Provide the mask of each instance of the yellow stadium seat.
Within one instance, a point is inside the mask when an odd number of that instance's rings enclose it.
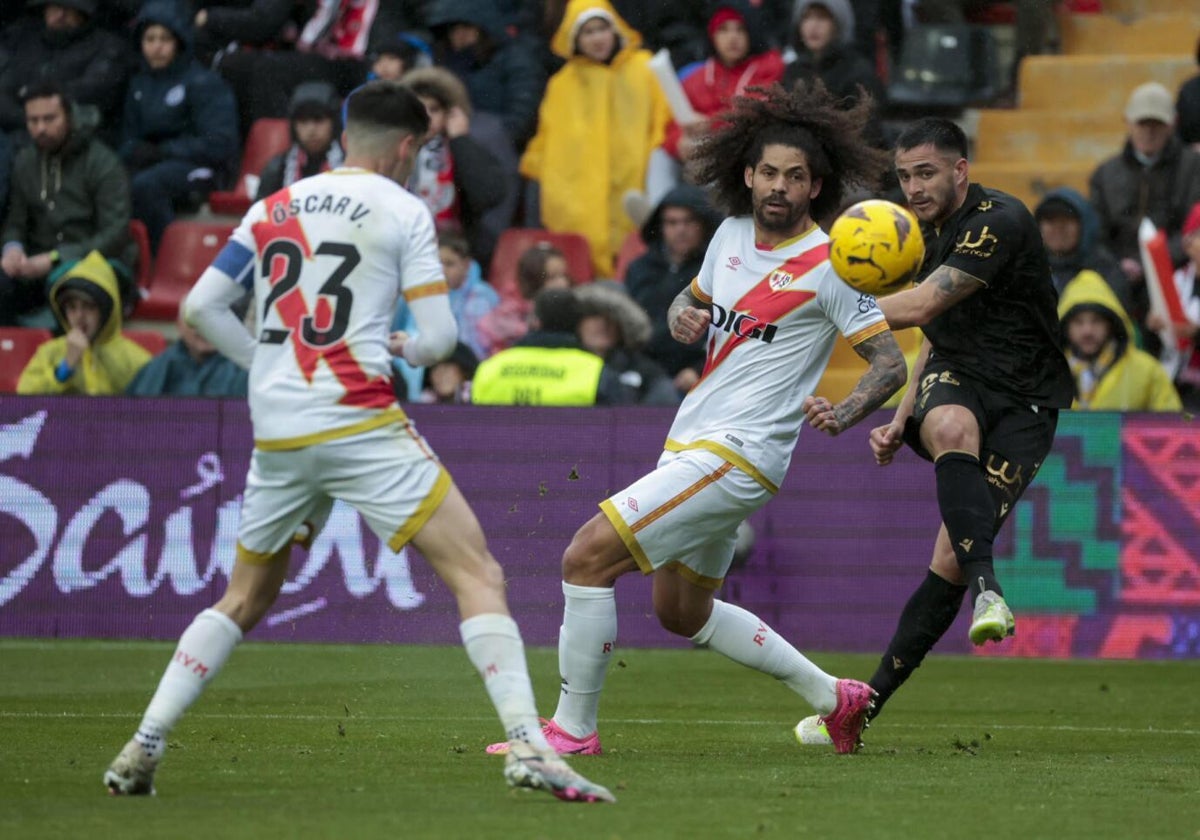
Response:
[[[972,163],[970,167],[970,178],[974,182],[1009,193],[1020,199],[1032,210],[1048,191],[1061,186],[1072,187],[1087,196],[1088,190],[1088,180],[1096,165],[1091,162],[1059,162]]]
[[[1053,56],[1029,56],[1022,61],[1019,68],[1018,92],[1021,108],[1035,110],[1107,112],[1120,115],[1131,91],[1146,81],[1158,81],[1174,92],[1184,80],[1195,74],[1196,64],[1193,56],[1165,55],[1132,56],[1116,55],[1057,55]]]
[[[1178,5],[1172,13],[1158,13],[1138,18],[1128,23],[1110,14],[1067,15],[1059,20],[1063,53],[1069,55],[1166,55],[1176,54],[1189,57],[1195,54],[1197,37],[1200,32],[1200,12],[1182,11]]]
[[[1123,18],[1136,18],[1156,14],[1169,14],[1187,10],[1190,5],[1190,0],[1103,0],[1104,13]]]
[[[1043,110],[1010,110],[986,109],[979,111],[972,158],[977,163],[1030,162],[1097,162],[1119,151],[1124,140],[1126,128],[1120,111],[1067,111],[1050,114]]]

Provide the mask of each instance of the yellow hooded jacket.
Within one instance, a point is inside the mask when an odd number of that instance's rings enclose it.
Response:
[[[121,394],[135,375],[152,357],[146,350],[120,333],[122,324],[117,279],[109,263],[99,251],[93,251],[68,269],[54,282],[50,292],[50,306],[65,331],[71,329],[59,304],[59,297],[66,285],[90,284],[109,300],[110,304],[102,309],[108,313],[90,347],[85,352],[73,375],[63,383],[55,377],[55,370],[66,357],[66,335],[41,344],[22,373],[17,386],[19,394],[59,394],[110,395]]]
[[[1095,384],[1090,398],[1084,405],[1077,396],[1071,408],[1099,411],[1180,411],[1182,407],[1180,398],[1169,376],[1156,358],[1134,346],[1135,326],[1114,292],[1102,276],[1092,270],[1082,270],[1064,288],[1057,308],[1065,337],[1066,321],[1072,310],[1082,306],[1098,307],[1106,311],[1121,325],[1118,329],[1118,355]]]
[[[647,163],[652,150],[661,145],[671,112],[648,62],[652,55],[641,47],[642,37],[619,16],[607,0],[570,0],[560,26],[551,40],[552,51],[568,61],[550,80],[539,110],[538,128],[520,161],[520,174],[539,182],[542,222],[549,231],[580,233],[588,239],[597,276],[613,277],[615,256],[633,225],[621,206],[625,192],[644,189]],[[575,37],[583,23],[599,15],[613,23],[620,43],[610,64],[598,63],[575,53]]]

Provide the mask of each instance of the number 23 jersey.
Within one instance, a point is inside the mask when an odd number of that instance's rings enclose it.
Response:
[[[365,431],[405,417],[393,394],[387,339],[399,294],[410,300],[446,292],[431,215],[424,204],[391,180],[363,169],[344,168],[303,179],[253,205],[230,239],[247,250],[245,265],[234,279],[255,291],[258,344],[250,370],[249,400],[257,447],[264,449],[289,449]]]

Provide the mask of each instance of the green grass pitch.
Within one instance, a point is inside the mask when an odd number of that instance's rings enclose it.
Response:
[[[6,783],[0,796],[0,838],[29,838],[538,838],[625,840],[636,838],[1198,838],[1200,830],[1200,663],[1005,660],[932,657],[867,734],[867,748],[853,757],[795,744],[790,729],[809,709],[785,688],[707,651],[621,649],[610,672],[600,717],[605,756],[574,759],[579,770],[612,788],[620,801],[614,806],[565,804],[543,794],[506,788],[499,759],[482,752],[501,732],[464,652],[454,647],[325,646],[245,644],[173,734],[154,798],[110,798],[101,785],[102,770],[132,732],[173,647],[160,643],[0,640],[0,764]],[[554,651],[535,648],[529,654],[542,712],[553,712],[557,679]],[[871,672],[873,657],[815,655],[816,662],[834,673],[863,677]]]

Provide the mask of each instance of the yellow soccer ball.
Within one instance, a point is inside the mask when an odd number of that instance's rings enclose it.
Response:
[[[852,205],[837,218],[830,229],[830,261],[836,273],[848,284],[860,292],[880,297],[902,290],[913,281],[924,261],[925,245],[916,217],[907,209],[884,199],[868,199]]]

